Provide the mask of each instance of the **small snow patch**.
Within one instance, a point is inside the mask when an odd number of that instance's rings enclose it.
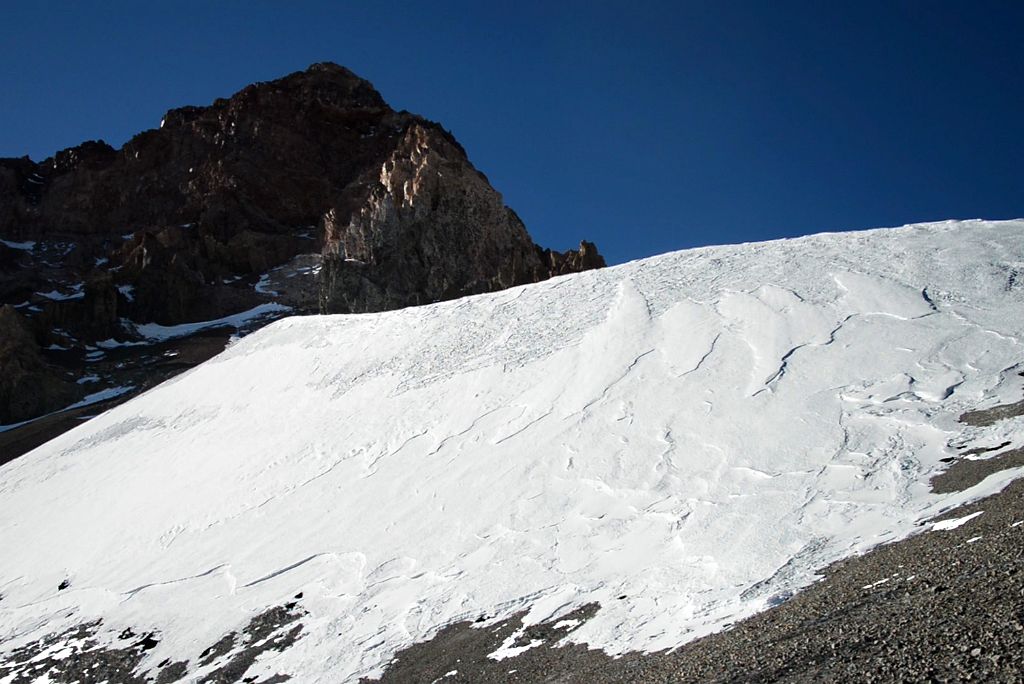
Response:
[[[497,661],[516,656],[526,651],[544,643],[543,640],[534,639],[525,645],[521,646],[513,646],[525,632],[525,627],[521,627],[506,638],[499,648],[486,657]]]
[[[72,286],[72,293],[66,293],[56,290],[52,290],[48,292],[37,292],[36,294],[52,301],[57,301],[72,300],[84,298],[84,292],[82,292],[83,284],[79,283]]]
[[[0,239],[0,243],[1,243],[12,249],[27,251],[32,251],[36,245],[36,241],[31,241],[17,242]]]
[[[933,524],[932,530],[953,530],[965,524],[974,518],[982,514],[984,511],[979,511],[960,518],[945,520]]]
[[[83,407],[111,399],[122,395],[135,389],[133,385],[108,388],[88,395],[82,400],[67,407],[62,410],[70,410]]]
[[[255,285],[254,287],[255,291],[261,294],[265,294],[275,296],[279,294],[277,291],[270,289],[270,278],[269,274],[263,274]]]
[[[95,346],[104,349],[112,349],[124,347],[139,346],[149,344],[146,342],[119,341],[109,337],[108,339],[95,342]]]
[[[151,342],[159,342],[187,336],[200,331],[220,327],[231,326],[237,329],[266,315],[290,311],[291,307],[276,303],[265,303],[246,311],[212,320],[168,326],[151,323],[135,325],[137,332]]]

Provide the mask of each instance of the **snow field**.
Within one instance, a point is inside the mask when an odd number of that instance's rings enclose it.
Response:
[[[256,662],[249,674],[293,673],[303,681],[350,681],[379,672],[392,654],[453,621],[529,610],[528,623],[559,616],[595,600],[602,609],[568,638],[614,653],[675,647],[786,599],[828,563],[919,531],[922,522],[961,503],[997,491],[1021,472],[1005,471],[960,494],[934,495],[926,483],[957,446],[997,440],[1021,444],[1024,422],[1018,418],[987,428],[966,428],[955,421],[960,412],[1020,398],[1022,360],[1024,221],[947,223],[685,251],[488,295],[382,314],[283,319],[236,343],[222,354],[0,468],[0,548],[18,550],[0,555],[0,651],[97,616],[112,636],[126,627],[160,632],[145,668],[168,658],[195,663],[200,651],[256,614],[303,592],[304,635],[289,651]]]

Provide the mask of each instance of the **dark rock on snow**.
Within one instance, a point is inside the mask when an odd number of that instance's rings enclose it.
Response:
[[[86,684],[167,684],[180,681],[188,675],[190,662],[166,659],[156,664],[146,663],[146,654],[159,644],[159,634],[148,633],[137,639],[132,629],[125,629],[113,640],[100,620],[82,623],[65,632],[52,634],[13,650],[0,659],[0,680],[12,684],[27,684],[38,681]],[[299,621],[306,613],[302,608],[291,605],[272,607],[256,615],[239,632],[231,632],[206,649],[195,666],[208,668],[201,681],[210,684],[253,682],[255,678],[244,676],[258,657],[288,649],[300,638],[303,628]],[[277,674],[262,680],[261,684],[289,681],[290,675]]]

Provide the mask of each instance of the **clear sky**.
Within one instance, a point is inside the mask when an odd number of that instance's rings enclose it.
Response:
[[[1024,1],[808,2],[557,2],[277,2],[221,0],[216,2],[3,2],[0,35],[0,156],[44,157],[83,140],[101,138],[117,146],[142,129],[155,127],[167,108],[208,103],[253,81],[274,79],[318,61],[337,61],[373,82],[390,104],[441,121],[455,135],[541,244],[564,250],[583,237],[596,242],[611,264],[679,248],[950,218],[1013,218],[1024,214]]]

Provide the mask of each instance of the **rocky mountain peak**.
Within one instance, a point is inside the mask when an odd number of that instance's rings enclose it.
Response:
[[[306,69],[272,81],[251,84],[230,97],[217,99],[208,107],[186,106],[168,111],[161,123],[161,129],[185,128],[198,121],[227,120],[228,124],[237,124],[237,120],[256,117],[276,119],[287,110],[291,115],[308,116],[315,109],[329,109],[336,113],[357,110],[382,110],[389,109],[386,103],[370,82],[359,77],[349,70],[336,64],[326,62],[314,64]]]
[[[594,248],[561,254],[535,246],[518,217],[471,162],[454,136],[437,123],[390,107],[370,83],[340,65],[325,62],[271,81],[255,83],[206,106],[187,106],[169,110],[158,128],[139,133],[118,150],[102,141],[88,141],[38,163],[26,158],[0,160],[0,304],[16,306],[43,350],[81,375],[98,376],[99,387],[115,383],[147,353],[153,325],[187,332],[254,311],[266,314],[373,311],[426,303],[533,282],[558,274],[604,265]],[[100,342],[125,357],[98,374],[89,367],[107,353],[94,347]],[[131,386],[145,386],[153,377],[142,371]]]

